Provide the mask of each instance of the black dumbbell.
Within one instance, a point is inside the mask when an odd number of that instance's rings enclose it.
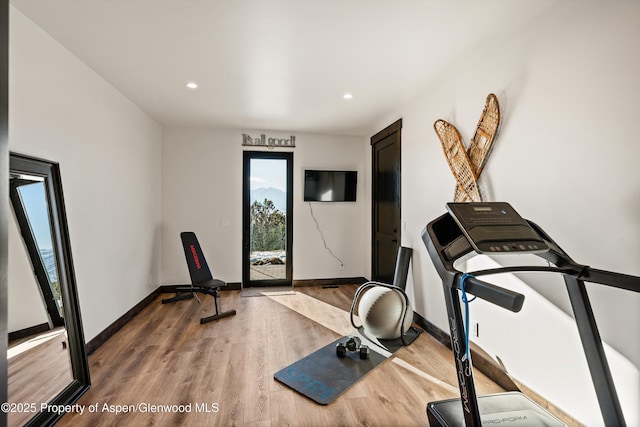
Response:
[[[336,347],[336,351],[337,357],[342,358],[346,357],[347,349],[344,343],[338,343]]]
[[[361,340],[357,337],[349,337],[346,343],[338,342],[336,346],[336,351],[337,357],[342,358],[346,357],[348,351],[351,352],[358,353],[360,359],[369,359],[369,348],[365,345],[361,345]]]
[[[349,337],[345,345],[346,345],[347,350],[351,352],[357,352],[361,345],[361,341],[360,338],[353,336],[355,337]]]
[[[360,359],[364,360],[369,358],[369,348],[365,345],[361,345],[359,348],[359,355]]]

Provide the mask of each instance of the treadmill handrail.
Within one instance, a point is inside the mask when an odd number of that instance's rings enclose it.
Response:
[[[604,270],[595,269],[587,267],[577,279],[587,282],[600,284],[635,292],[640,292],[640,277],[633,276],[625,274],[612,272]]]
[[[575,268],[544,266],[511,266],[509,267],[502,267],[468,272],[467,274],[475,276],[480,276],[509,273],[528,272],[541,272],[558,273],[570,276],[583,281],[617,288],[634,292],[640,292],[640,277],[630,275],[592,268],[588,266],[580,266],[579,271]]]
[[[476,278],[473,273],[469,273],[465,280],[465,292],[492,303],[513,312],[519,312],[523,305],[525,299],[524,295],[495,285]],[[456,289],[460,289],[460,278],[454,281]]]

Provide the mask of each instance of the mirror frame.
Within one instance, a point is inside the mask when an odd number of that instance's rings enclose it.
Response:
[[[78,297],[64,202],[59,165],[58,163],[10,152],[9,167],[10,173],[20,173],[45,177],[45,189],[49,203],[49,213],[51,220],[52,243],[55,248],[56,260],[63,305],[65,323],[72,374],[72,381],[47,403],[54,405],[69,405],[75,403],[91,386],[88,361]],[[50,425],[63,416],[52,411],[42,411],[33,416],[24,426],[31,426]]]

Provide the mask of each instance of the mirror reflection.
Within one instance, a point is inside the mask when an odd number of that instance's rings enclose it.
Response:
[[[11,197],[14,214],[10,226],[10,260],[8,320],[9,339],[8,354],[8,403],[33,403],[48,402],[73,379],[71,370],[64,319],[62,298],[50,224],[49,208],[44,185],[44,178],[24,175],[17,175],[10,178]],[[8,425],[23,425],[33,414],[29,411],[8,413]]]
[[[8,402],[15,405],[16,410],[8,413],[8,426],[52,424],[60,415],[41,411],[41,403],[59,404],[73,402],[89,387],[89,377],[72,266],[59,176],[56,164],[11,153],[10,196],[13,215],[9,219],[8,321]]]

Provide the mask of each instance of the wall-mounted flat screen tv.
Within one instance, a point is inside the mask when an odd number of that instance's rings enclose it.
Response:
[[[304,201],[333,202],[355,202],[357,189],[357,171],[341,171],[319,170],[305,170],[304,187]]]

